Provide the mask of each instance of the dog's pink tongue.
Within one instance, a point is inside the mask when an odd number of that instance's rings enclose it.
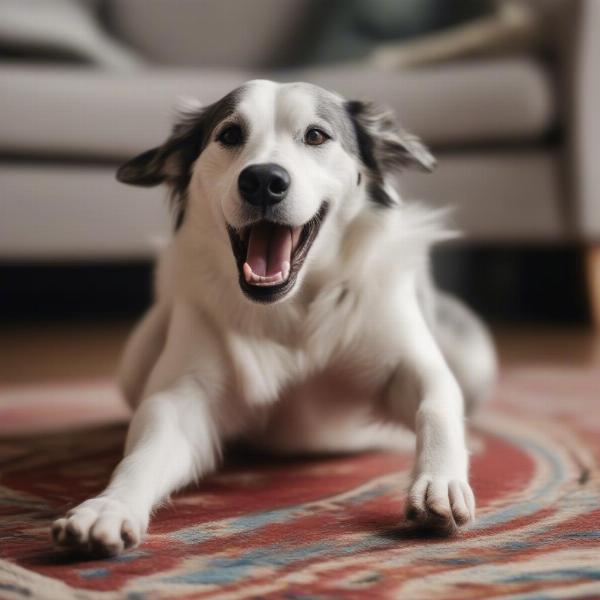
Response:
[[[263,277],[275,275],[288,269],[291,262],[292,242],[292,233],[290,227],[267,223],[260,223],[251,227],[248,244],[246,261],[256,275]]]

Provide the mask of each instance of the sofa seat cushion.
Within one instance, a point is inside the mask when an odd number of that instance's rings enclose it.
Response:
[[[353,98],[373,99],[396,110],[402,125],[420,135],[432,147],[457,147],[509,142],[528,143],[539,140],[555,124],[555,110],[549,77],[536,62],[525,58],[456,63],[425,69],[401,72],[379,71],[368,65],[354,65],[341,68],[324,67],[280,72],[255,73],[231,70],[179,70],[159,68],[145,69],[126,74],[78,68],[16,67],[1,66],[0,71],[0,153],[17,156],[73,157],[87,159],[122,159],[161,142],[168,133],[178,96],[193,96],[209,104],[244,81],[258,76],[284,80],[302,80],[314,82]]]
[[[23,163],[0,163],[0,189],[2,193],[2,212],[11,218],[0,218],[0,260],[79,260],[145,259],[154,256],[161,239],[168,236],[170,227],[165,188],[159,187],[149,189],[122,185],[115,180],[116,165],[75,165]],[[434,174],[404,173],[398,183],[407,201],[423,201],[434,207],[455,207],[449,218],[449,226],[464,232],[472,240],[490,240],[498,242],[546,241],[560,239],[567,233],[560,199],[559,156],[548,150],[509,151],[440,154],[438,168]]]
[[[551,149],[523,149],[475,151],[456,153],[438,153],[438,168],[431,174],[424,174],[413,171],[402,173],[397,184],[404,198],[409,201],[422,201],[435,208],[451,210],[446,219],[449,228],[465,234],[470,242],[479,242],[511,244],[554,241],[567,238],[568,232],[568,223],[561,193],[561,158],[559,153]]]

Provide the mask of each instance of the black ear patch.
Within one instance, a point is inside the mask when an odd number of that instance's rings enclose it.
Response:
[[[183,221],[187,198],[187,190],[191,177],[191,168],[194,161],[199,155],[206,144],[205,127],[206,108],[192,113],[181,115],[170,136],[162,145],[144,152],[123,164],[117,171],[116,176],[118,181],[126,184],[146,187],[150,187],[165,183],[170,187],[171,195],[171,206],[174,216],[176,230]]]
[[[392,207],[397,203],[386,191],[384,177],[386,173],[407,168],[417,168],[422,171],[431,172],[435,166],[436,161],[429,151],[416,136],[403,131],[398,127],[392,112],[379,109],[372,104],[359,101],[346,102],[346,110],[353,124],[356,141],[356,149],[362,162],[371,174],[367,189],[371,200],[379,206]]]
[[[206,107],[185,112],[180,115],[169,137],[162,145],[144,152],[123,164],[116,172],[117,181],[132,185],[149,187],[165,183],[171,188],[171,204],[174,212],[176,229],[183,220],[187,198],[187,191],[191,177],[192,165],[205,148],[216,125],[233,113],[238,103],[238,99],[243,88],[237,88],[218,101]]]
[[[116,177],[119,182],[127,184],[148,187],[154,186],[164,182],[166,178],[163,172],[163,165],[160,159],[161,147],[157,147],[144,152],[120,166],[116,173]]]
[[[202,151],[207,142],[207,117],[213,105],[180,115],[169,137],[162,145],[144,152],[123,164],[118,170],[116,176],[118,181],[128,184],[148,187],[168,183],[176,186],[189,179],[189,170],[194,161]]]
[[[351,101],[346,104],[346,109],[353,122],[360,156],[362,161],[368,168],[381,174],[388,171],[415,168],[430,173],[434,168],[436,163],[435,159],[419,138],[399,128],[391,111],[377,108],[374,104],[358,101]]]

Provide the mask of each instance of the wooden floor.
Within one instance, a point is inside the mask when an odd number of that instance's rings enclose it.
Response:
[[[91,323],[59,323],[40,325],[3,326],[0,332],[0,383],[18,383],[106,377],[114,374],[124,342],[134,323],[129,321],[99,322]],[[590,330],[582,329],[514,327],[495,329],[494,334],[498,345],[501,361],[503,365],[526,364],[551,364],[600,366],[600,336],[592,334]]]
[[[130,321],[101,321],[84,323],[63,323],[5,326],[0,331],[0,345],[2,356],[0,363],[0,383],[18,383],[93,378],[110,376],[114,373],[126,338],[134,323]]]

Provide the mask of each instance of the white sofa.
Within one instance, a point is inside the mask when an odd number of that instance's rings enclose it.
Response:
[[[125,54],[129,47],[133,61],[112,59],[101,67],[45,63],[0,61],[0,261],[29,260],[40,261],[144,258],[153,254],[156,240],[170,229],[163,189],[140,190],[117,184],[113,173],[120,162],[165,138],[177,96],[194,96],[209,103],[248,78],[266,77],[284,80],[308,80],[336,90],[349,97],[371,98],[395,109],[406,128],[420,135],[432,147],[440,162],[434,175],[406,174],[400,182],[406,194],[440,205],[456,205],[455,221],[471,239],[488,242],[580,240],[587,246],[600,248],[600,169],[596,166],[600,135],[600,67],[600,2],[596,0],[528,0],[545,15],[548,32],[545,52],[463,60],[409,70],[380,69],[368,63],[287,69],[278,68],[281,57],[290,52],[305,16],[315,9],[315,0],[179,0],[175,11],[171,0],[100,0],[103,18]]]

